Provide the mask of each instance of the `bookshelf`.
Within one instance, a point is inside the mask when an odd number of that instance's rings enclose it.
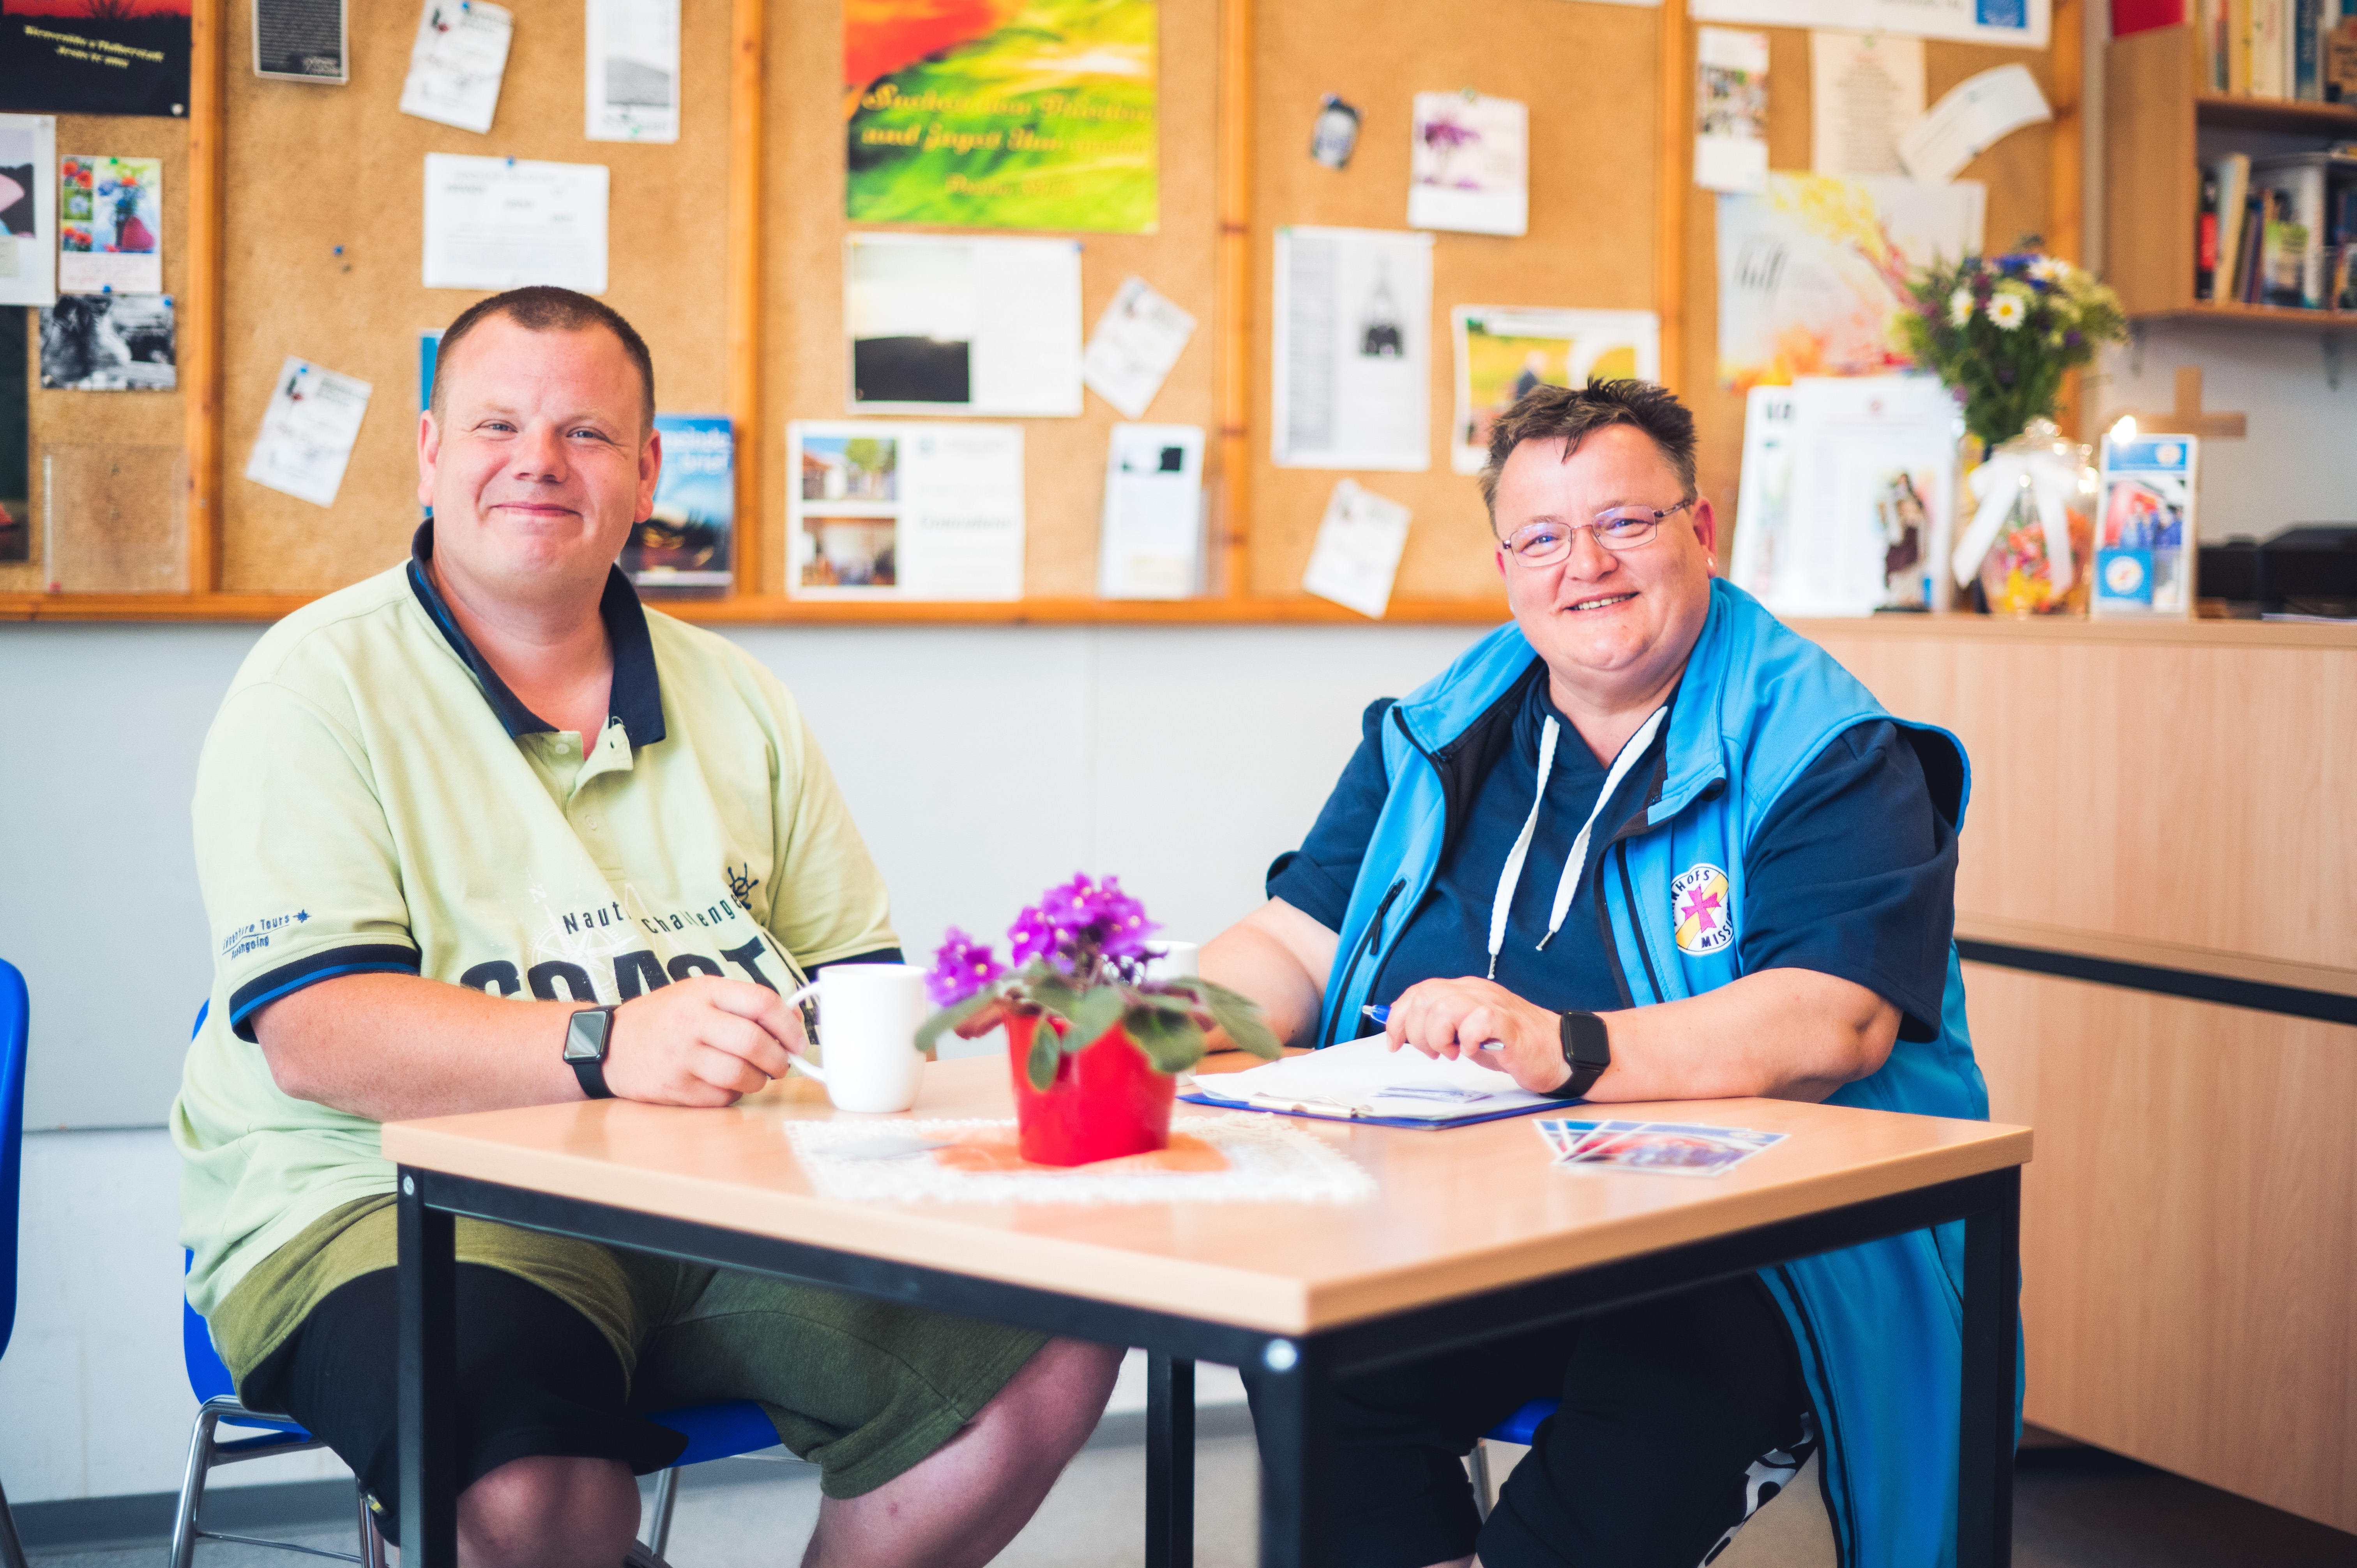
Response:
[[[2221,95],[2201,91],[2198,46],[2192,27],[2180,25],[2141,32],[2111,41],[2105,62],[2108,109],[2105,133],[2107,274],[2132,322],[2203,321],[2258,331],[2340,332],[2357,328],[2357,312],[2201,301],[2194,297],[2196,227],[2203,162],[2230,150],[2236,134],[2268,138],[2249,150],[2290,151],[2295,138],[2319,147],[2357,136],[2357,105]]]

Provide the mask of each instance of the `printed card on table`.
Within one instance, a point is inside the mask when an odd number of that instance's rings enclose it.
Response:
[[[1540,1136],[1554,1153],[1557,1164],[1582,1172],[1616,1170],[1689,1177],[1717,1177],[1788,1136],[1784,1133],[1683,1123],[1613,1120],[1580,1121],[1544,1119],[1534,1123]]]

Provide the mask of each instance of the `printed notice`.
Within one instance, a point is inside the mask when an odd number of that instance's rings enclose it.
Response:
[[[1706,27],[1697,31],[1697,125],[1693,181],[1700,188],[1753,194],[1765,189],[1768,168],[1767,121],[1770,39],[1766,33]]]
[[[1099,594],[1104,598],[1178,598],[1199,592],[1202,535],[1201,474],[1204,432],[1198,426],[1120,424],[1113,426],[1104,497],[1099,572]]]
[[[1528,114],[1523,102],[1469,93],[1418,92],[1413,102],[1412,166],[1407,221],[1411,228],[1520,236],[1527,231]]]
[[[597,295],[608,287],[608,169],[605,166],[428,153],[425,157],[424,285],[429,287],[501,290],[533,285],[554,285]]]
[[[399,107],[403,113],[479,133],[489,133],[493,121],[512,33],[512,14],[488,0],[425,0]]]
[[[1025,536],[1022,427],[1014,424],[857,422],[794,422],[789,425],[789,591],[801,597],[1012,600],[1022,596]]]
[[[333,504],[359,433],[371,391],[370,383],[329,371],[296,357],[286,358],[243,475],[247,479],[326,508]]]
[[[1696,21],[1760,27],[1782,26],[1916,37],[2031,48],[2046,48],[2050,32],[2051,0],[1693,0],[1690,14]]]
[[[1322,519],[1302,584],[1304,590],[1379,619],[1385,614],[1412,517],[1407,507],[1364,489],[1349,478],[1337,482]]]
[[[1921,39],[1885,35],[1819,31],[1812,34],[1813,168],[1816,174],[1841,176],[1903,176],[1899,152],[1900,135],[1922,114],[1925,102],[1924,45]]]
[[[1134,275],[1123,282],[1087,344],[1082,363],[1084,383],[1133,421],[1143,417],[1195,329],[1196,318]]]
[[[587,30],[586,138],[593,140],[675,144],[679,128],[680,44],[680,0],[587,0]]]
[[[1429,392],[1432,238],[1427,234],[1335,228],[1287,227],[1276,231],[1274,330],[1273,458],[1277,467],[1421,471],[1430,468]]]
[[[849,338],[850,404],[858,413],[1077,416],[1083,410],[1080,249],[1073,241],[857,233],[846,242],[845,328]]]
[[[1946,183],[1979,154],[2013,131],[2031,124],[2051,120],[2051,111],[2027,67],[2013,63],[1981,72],[1951,90],[1932,110],[1906,130],[1897,145],[1898,156],[1913,178],[1931,184]]]

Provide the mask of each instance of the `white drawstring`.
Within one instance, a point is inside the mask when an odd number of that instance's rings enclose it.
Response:
[[[1631,769],[1649,748],[1666,714],[1666,705],[1653,713],[1622,747],[1615,758],[1595,804],[1574,841],[1553,901],[1550,922],[1535,950],[1544,950],[1565,921],[1583,875],[1593,825]],[[1506,861],[1493,903],[1489,939],[1489,978],[1494,980],[1497,959],[1502,944],[1510,907],[1518,886],[1549,780],[1559,731],[1557,721],[1551,715],[1544,722],[1534,806]]]

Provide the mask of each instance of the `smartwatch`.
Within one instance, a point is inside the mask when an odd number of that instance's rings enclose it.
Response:
[[[573,1069],[586,1096],[594,1100],[614,1098],[606,1082],[603,1069],[609,1053],[613,1017],[617,1005],[600,1005],[576,1011],[569,1017],[563,1054],[564,1060]]]
[[[1560,1087],[1545,1092],[1548,1098],[1569,1101],[1583,1098],[1612,1061],[1605,1019],[1591,1012],[1575,1011],[1562,1014],[1560,1025],[1561,1049],[1571,1076]]]

